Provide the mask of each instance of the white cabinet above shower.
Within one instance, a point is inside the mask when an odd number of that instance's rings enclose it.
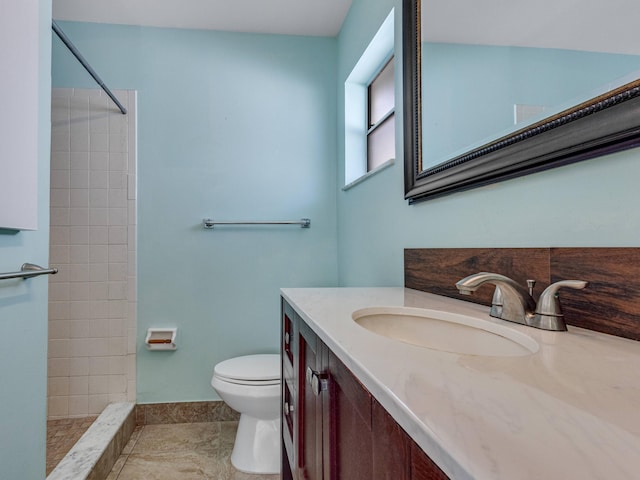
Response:
[[[39,82],[38,75],[39,49],[38,10],[38,0],[23,0],[19,2],[2,2],[3,15],[0,16],[0,44],[5,47],[0,49],[0,63],[2,70],[0,77],[0,92],[2,92],[2,109],[0,113],[0,228],[20,230],[37,230],[37,214],[38,113]]]

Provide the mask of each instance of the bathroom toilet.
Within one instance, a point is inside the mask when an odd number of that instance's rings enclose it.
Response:
[[[211,384],[214,389],[227,405],[241,414],[231,459],[233,466],[243,472],[269,474],[280,473],[280,398],[281,394],[280,365],[280,354],[262,354],[238,357],[223,361],[215,366]]]

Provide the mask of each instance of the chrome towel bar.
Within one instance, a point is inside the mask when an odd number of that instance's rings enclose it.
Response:
[[[0,273],[0,280],[18,278],[24,278],[24,279],[41,275],[50,274],[54,274],[58,273],[58,268],[52,268],[46,269],[37,265],[29,263],[25,263],[21,266],[21,270],[17,272]]]
[[[213,229],[215,225],[299,225],[303,228],[310,228],[311,221],[307,218],[303,218],[298,221],[274,221],[270,222],[262,221],[245,221],[241,222],[219,221],[215,221],[209,218],[205,218],[203,221],[203,225],[205,229]]]

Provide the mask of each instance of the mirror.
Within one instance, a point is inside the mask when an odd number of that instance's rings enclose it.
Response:
[[[413,203],[588,159],[640,145],[640,44],[633,39],[640,8],[634,0],[587,1],[581,0],[541,0],[537,2],[492,0],[403,0],[403,36],[405,184],[405,198]]]

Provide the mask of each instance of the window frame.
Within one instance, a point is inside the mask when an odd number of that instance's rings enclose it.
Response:
[[[371,81],[366,86],[367,105],[366,122],[366,141],[367,145],[366,154],[366,172],[368,173],[383,165],[386,161],[373,167],[371,165],[371,159],[368,145],[370,135],[373,133],[389,120],[393,117],[395,121],[396,104],[395,91],[395,55],[393,52],[389,58],[385,59],[381,66],[372,77]],[[371,119],[372,107],[372,86],[376,80],[380,77],[385,70],[393,62],[393,69],[392,73],[394,88],[394,99],[392,108],[383,115],[377,123],[372,123]],[[394,148],[395,146],[395,131],[394,133]]]

